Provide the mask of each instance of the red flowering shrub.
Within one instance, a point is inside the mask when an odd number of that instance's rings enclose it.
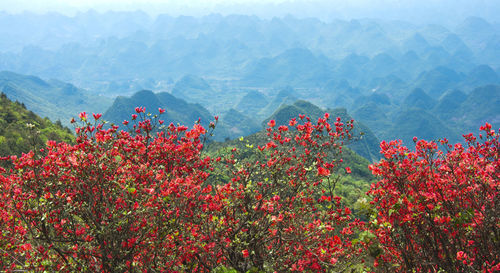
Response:
[[[395,141],[381,143],[381,151],[385,158],[378,163],[371,166],[373,173],[379,176],[380,180],[374,184],[368,194],[372,196],[377,215],[372,223],[383,252],[376,261],[388,271],[411,272],[437,272],[441,270],[448,272],[498,272],[500,268],[500,156],[499,135],[487,124],[481,128],[484,135],[480,135],[478,139],[471,134],[465,136],[465,144],[450,145],[445,141],[441,141],[447,152],[439,151],[436,143],[416,140],[416,150],[412,151]],[[391,263],[396,268],[388,268]]]
[[[116,126],[106,129],[96,120],[101,116],[95,115],[95,124],[88,123],[86,113],[79,116],[85,125],[76,129],[77,140],[75,145],[50,142],[39,153],[31,152],[13,160],[16,169],[2,176],[2,202],[1,206],[2,226],[0,241],[3,251],[0,261],[1,268],[56,271],[92,271],[121,272],[135,269],[166,270],[189,263],[191,257],[190,240],[197,240],[196,236],[188,236],[186,232],[180,232],[191,228],[189,219],[197,210],[196,195],[208,174],[209,160],[201,157],[201,137],[206,130],[197,125],[189,131],[184,127],[169,126],[166,131],[153,138],[151,134],[155,124],[145,118],[133,127],[134,133],[118,131]]]
[[[362,249],[362,244],[353,244],[351,240],[363,223],[352,221],[349,208],[341,208],[339,198],[332,196],[336,180],[332,175],[338,162],[343,139],[348,139],[352,123],[343,124],[338,120],[332,126],[325,117],[314,124],[307,120],[300,123],[292,119],[289,127],[269,128],[270,142],[261,149],[259,159],[236,162],[236,151],[226,157],[213,159],[202,155],[205,129],[198,124],[191,128],[171,125],[156,133],[161,120],[156,116],[149,120],[144,108],[138,107],[132,118],[134,124],[130,132],[120,131],[115,125],[108,129],[98,122],[100,115],[93,115],[93,123],[84,112],[79,116],[84,125],[76,129],[77,140],[75,145],[49,141],[44,149],[26,154],[19,158],[12,158],[15,168],[9,172],[0,169],[0,270],[13,271],[19,270],[72,272],[77,271],[131,272],[140,271],[210,271],[219,266],[227,266],[242,271],[251,269],[288,271],[309,269],[316,271],[349,267]]]
[[[332,194],[337,180],[333,174],[341,161],[340,157],[343,141],[350,138],[349,132],[352,128],[352,122],[342,124],[339,119],[331,125],[326,116],[313,123],[306,117],[299,121],[291,120],[289,125],[276,128],[273,119],[269,123],[268,135],[270,139],[266,145],[257,147],[260,152],[256,157],[249,159],[239,155],[245,151],[233,149],[231,157],[221,160],[215,168],[219,173],[215,177],[226,177],[230,182],[217,184],[215,198],[219,199],[223,205],[212,213],[202,228],[215,239],[213,249],[215,256],[209,255],[207,262],[212,264],[223,263],[243,273],[249,270],[288,272],[310,270],[315,271],[342,270],[348,268],[359,261],[363,244],[353,244],[353,240],[363,228],[363,223],[352,219],[350,209],[341,207],[340,199]]]

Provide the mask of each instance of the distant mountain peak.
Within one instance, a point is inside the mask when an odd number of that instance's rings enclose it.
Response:
[[[184,76],[178,81],[177,81],[173,89],[191,88],[195,89],[204,90],[210,89],[210,85],[201,77],[195,75],[189,74]]]
[[[130,97],[125,97],[121,96],[116,98],[112,106],[107,110],[103,116],[104,119],[119,125],[125,120],[129,120],[130,122],[131,115],[135,113],[135,107],[145,107],[147,112],[157,114],[158,108],[163,108],[167,111],[162,117],[166,123],[179,123],[188,126],[192,125],[196,120],[201,119],[204,125],[207,125],[212,118],[210,112],[198,104],[193,104],[185,102],[185,101],[165,92],[159,93],[154,93],[150,90],[142,90],[137,92]]]
[[[414,88],[410,93],[405,99],[403,103],[405,106],[410,108],[413,107],[423,109],[429,109],[433,107],[436,103],[436,101],[429,96],[423,89],[419,88]]]

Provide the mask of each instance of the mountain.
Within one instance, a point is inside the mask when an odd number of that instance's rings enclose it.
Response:
[[[455,89],[454,90],[450,90],[441,96],[438,102],[433,110],[437,113],[436,114],[444,120],[449,120],[458,117],[457,113],[460,108],[461,104],[467,99],[467,95],[463,92],[459,90]]]
[[[428,92],[430,96],[439,96],[449,89],[454,88],[464,77],[463,75],[458,73],[452,69],[442,66],[440,66],[435,68],[428,71],[422,73],[417,79],[415,83],[416,86]]]
[[[402,106],[409,108],[415,108],[428,109],[434,107],[435,104],[436,106],[436,101],[428,95],[420,88],[415,88],[404,100]]]
[[[392,125],[386,132],[382,139],[386,140],[401,139],[404,145],[412,148],[413,142],[413,137],[417,137],[419,139],[432,140],[436,141],[442,138],[448,138],[452,144],[453,143],[460,141],[459,134],[455,132],[453,128],[450,127],[439,119],[439,118],[425,110],[416,108],[413,108],[404,110],[396,114],[393,119]]]
[[[242,80],[242,85],[257,86],[276,86],[291,85],[301,87],[319,86],[318,84],[326,82],[329,77],[329,73],[330,69],[328,65],[328,59],[321,56],[315,56],[310,50],[302,48],[293,48],[284,51],[283,53],[271,58],[262,58],[249,67]]]
[[[373,79],[393,74],[407,81],[436,66],[448,66],[459,72],[469,71],[474,66],[482,64],[498,67],[499,30],[497,24],[478,17],[469,18],[452,30],[437,24],[418,26],[407,22],[375,19],[322,21],[316,18],[297,18],[293,17],[265,19],[254,16],[213,14],[205,16],[172,16],[161,14],[153,18],[143,12],[104,12],[89,11],[70,16],[55,13],[42,15],[30,13],[9,14],[5,12],[0,14],[0,32],[4,38],[0,41],[0,70],[8,70],[20,73],[38,75],[44,78],[56,78],[90,90],[103,90],[114,95],[129,93],[142,89],[171,90],[170,80],[190,73],[209,80],[215,90],[214,81],[227,82],[242,87],[272,87],[290,85],[297,87],[322,87],[330,79],[347,79],[354,89],[363,81],[369,82]],[[190,99],[179,94],[174,93],[179,98]],[[411,56],[404,56],[408,52],[412,52]]]
[[[478,17],[468,17],[460,24],[456,28],[455,32],[465,40],[472,48],[476,50],[481,49],[481,43],[488,39],[490,37],[496,32],[493,26],[487,21],[482,18]]]
[[[212,95],[213,91],[209,84],[202,78],[194,75],[186,75],[176,82],[172,90],[172,94],[177,97],[188,101],[197,102],[202,102]]]
[[[371,77],[378,77],[385,76],[394,72],[398,69],[397,63],[398,63],[392,56],[386,53],[379,53],[370,60],[370,61],[365,67]]]
[[[353,111],[353,115],[354,119],[360,121],[368,126],[376,135],[380,137],[391,125],[390,113],[386,109],[384,106],[372,101],[362,105]]]
[[[52,120],[59,120],[65,125],[69,125],[71,118],[76,116],[80,112],[86,111],[87,112],[102,113],[110,104],[111,100],[107,97],[95,95],[78,88],[71,84],[62,82],[56,80],[46,81],[34,76],[28,76],[6,71],[0,72],[0,91],[4,93],[8,98],[22,102],[30,109],[40,116],[48,117]]]
[[[33,130],[39,132],[34,139],[36,144],[36,148],[40,148],[44,146],[47,140],[70,142],[74,141],[74,136],[68,128],[62,126],[60,122],[53,123],[47,118],[43,119],[30,110],[27,110],[25,104],[18,102],[13,102],[2,92],[0,98],[0,157],[15,155],[19,156],[22,154],[34,149],[32,145],[34,136],[30,131],[28,124],[34,125]],[[9,165],[0,160],[0,166],[5,167]]]
[[[164,92],[156,94],[149,90],[142,90],[129,97],[117,97],[109,109],[105,113],[102,117],[106,120],[119,125],[125,120],[131,121],[131,115],[135,113],[135,107],[145,107],[147,112],[154,114],[156,114],[159,108],[163,108],[167,111],[161,117],[168,125],[169,123],[180,124],[190,126],[200,118],[205,127],[213,118],[209,111],[200,105],[196,104],[188,103],[168,93]]]
[[[325,21],[317,18],[297,18],[290,16],[269,19],[243,15],[172,16],[163,14],[153,18],[141,12],[118,12],[104,13],[89,11],[71,17],[59,14],[45,15],[0,13],[0,70],[16,71],[0,73],[0,88],[9,98],[19,100],[36,113],[64,123],[81,111],[102,112],[112,105],[114,96],[130,96],[138,90],[152,90],[157,98],[150,98],[148,109],[171,102],[167,119],[190,124],[200,116],[205,118],[215,113],[221,117],[217,134],[231,137],[256,130],[255,123],[259,124],[283,105],[293,106],[297,99],[307,100],[325,109],[343,107],[365,124],[380,138],[387,139],[396,121],[405,121],[402,113],[415,113],[409,110],[422,109],[427,113],[416,116],[424,122],[436,120],[448,126],[449,132],[464,132],[479,121],[495,120],[496,113],[489,103],[495,101],[495,92],[484,93],[485,98],[466,99],[479,87],[500,84],[500,28],[498,23],[475,17],[468,18],[456,27],[433,24],[417,25],[402,21],[370,19]],[[117,99],[118,108],[128,108],[126,118],[132,110],[122,98]],[[174,97],[161,99],[161,92]],[[484,110],[475,102],[484,100]],[[288,112],[299,112],[295,107],[288,107]],[[25,76],[16,73],[36,75],[42,78]],[[242,119],[239,126],[233,116]],[[404,133],[413,134],[410,130],[400,130]],[[395,136],[409,139],[409,135]]]
[[[372,103],[376,105],[384,108],[392,106],[392,102],[390,98],[387,94],[375,91],[369,94],[362,96],[360,96],[355,100],[353,105],[355,105],[359,107],[365,105]]]
[[[325,111],[313,104],[303,100],[299,100],[289,105],[287,104],[281,105],[274,113],[263,121],[262,124],[263,127],[267,127],[267,123],[271,120],[275,120],[277,126],[282,125],[288,125],[289,120],[297,117],[300,115],[306,115],[314,121],[321,117],[325,114]]]
[[[446,91],[439,97],[429,95],[421,88],[413,89],[401,102],[384,99],[375,93],[370,96],[360,96],[353,105],[359,105],[353,112],[353,116],[359,121],[369,126],[378,138],[385,140],[402,139],[405,145],[412,146],[413,142],[412,138],[415,136],[420,139],[435,140],[446,138],[453,142],[462,141],[461,134],[465,132],[476,132],[478,128],[486,122],[492,124],[494,128],[498,128],[500,124],[500,85],[485,85],[473,89],[468,94],[458,89],[450,89]],[[477,69],[483,70],[490,75],[496,75],[486,67]]]
[[[259,124],[253,119],[249,117],[234,109],[230,109],[225,115],[220,118],[222,124],[221,128],[217,128],[215,132],[216,138],[218,135],[222,135],[226,138],[232,139],[237,138],[255,133],[262,129],[261,125]]]
[[[344,108],[330,109],[324,110],[313,104],[303,100],[299,100],[291,105],[283,105],[278,109],[269,117],[264,120],[263,126],[267,126],[267,122],[272,119],[274,119],[277,125],[287,125],[290,119],[297,118],[300,114],[308,116],[314,122],[319,118],[324,116],[326,112],[330,113],[331,119],[334,119],[339,116],[343,122],[349,121],[353,118],[346,112],[348,111]],[[379,142],[376,136],[372,133],[370,129],[361,122],[355,121],[354,130],[351,132],[354,138],[351,144],[346,147],[348,147],[357,153],[370,161],[376,161],[379,157]]]
[[[205,108],[201,105],[196,103],[189,103],[166,92],[155,93],[149,90],[142,90],[129,97],[120,96],[116,98],[111,107],[103,114],[103,119],[118,125],[121,125],[124,120],[131,121],[131,115],[135,113],[135,107],[146,107],[146,113],[158,114],[158,108],[165,109],[165,113],[161,115],[161,118],[167,125],[171,123],[190,126],[199,120],[204,127],[208,128],[209,122],[213,121],[213,115]],[[219,123],[214,133],[214,140],[221,141],[251,134],[260,130],[261,126],[253,119],[233,109],[231,109],[219,118]]]
[[[250,113],[248,114],[257,113],[262,109],[268,104],[268,101],[266,97],[260,92],[255,90],[252,90],[247,93],[244,96],[239,102],[235,108],[245,113]]]
[[[442,47],[449,52],[454,55],[460,55],[464,57],[471,58],[473,57],[473,53],[471,49],[467,47],[467,46],[460,37],[456,34],[451,33],[446,36],[446,37],[441,43]]]
[[[364,76],[362,69],[370,60],[367,56],[361,55],[355,53],[351,53],[346,56],[338,62],[335,68],[334,74],[339,78],[349,79],[352,82],[359,82]]]
[[[481,65],[474,67],[467,75],[465,81],[467,85],[473,87],[477,87],[482,85],[493,84],[500,84],[500,78],[499,76],[490,66],[486,65]]]
[[[346,79],[342,79],[338,81],[336,80],[329,80],[321,90],[318,96],[320,96],[321,104],[328,107],[351,107],[354,101],[357,97],[361,95],[361,91],[357,88],[353,88],[350,84]]]
[[[361,156],[372,162],[379,160],[380,156],[380,141],[370,128],[360,121],[354,120],[354,129],[351,133],[354,139],[346,146]],[[331,116],[332,117],[340,117],[343,122],[353,120],[352,116],[349,114],[345,108],[338,108],[334,109],[327,109]]]
[[[479,87],[473,90],[461,104],[458,110],[458,114],[456,115],[456,119],[459,124],[463,124],[468,130],[476,132],[480,125],[484,125],[485,121],[493,125],[493,128],[500,128],[500,85],[487,85],[485,86]]]
[[[274,97],[271,102],[268,103],[261,111],[257,113],[259,118],[265,118],[272,114],[277,109],[282,105],[285,104],[293,104],[298,98],[297,99],[297,94],[293,88],[289,86],[286,87],[281,89],[280,90]]]
[[[403,41],[403,45],[401,46],[407,50],[413,51],[420,55],[422,55],[430,46],[426,39],[420,34],[420,33],[416,32],[409,38]]]

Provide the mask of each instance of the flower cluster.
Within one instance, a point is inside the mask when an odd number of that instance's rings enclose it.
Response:
[[[94,121],[85,113],[80,114],[80,127],[76,128],[77,138],[75,144],[48,142],[44,148],[11,159],[15,167],[11,171],[0,169],[0,270],[13,272],[18,270],[62,272],[89,271],[93,272],[178,271],[210,272],[219,266],[227,266],[240,271],[252,270],[323,271],[335,268],[346,268],[362,249],[363,244],[353,244],[352,239],[364,224],[351,218],[351,210],[341,207],[340,198],[332,196],[333,174],[339,160],[343,140],[348,139],[352,124],[338,121],[330,125],[327,115],[314,124],[306,118],[275,129],[272,122],[268,131],[270,141],[259,149],[253,149],[255,157],[238,161],[239,149],[213,159],[203,155],[203,143],[208,131],[197,123],[191,128],[171,124],[162,128],[156,114],[151,120],[143,107],[137,107],[128,131],[120,131],[117,126],[106,127],[98,114],[93,114]],[[159,108],[159,116],[166,111]]]
[[[206,129],[198,123],[191,127],[166,125],[158,118],[166,111],[160,108],[157,115],[147,115],[145,107],[136,107],[130,123],[125,121],[128,131],[119,130],[117,126],[106,126],[100,115],[81,113],[75,144],[48,142],[43,149],[36,149],[19,157],[8,157],[14,166],[11,170],[0,169],[0,271],[95,272],[212,272],[220,268],[232,268],[239,272],[258,271],[292,271],[337,272],[350,271],[367,265],[367,252],[375,257],[372,270],[387,272],[498,272],[500,268],[500,195],[500,154],[499,135],[487,123],[478,138],[471,134],[465,136],[465,143],[453,145],[442,139],[440,151],[438,143],[415,139],[415,151],[402,146],[399,141],[381,142],[382,160],[369,167],[379,178],[369,191],[370,223],[361,222],[334,192],[340,173],[350,174],[351,169],[342,165],[342,146],[351,139],[353,121],[330,120],[328,113],[314,122],[302,115],[285,125],[269,121],[264,142],[248,142],[242,147],[225,147],[215,152],[206,152],[204,145],[207,136],[215,129],[218,118]]]
[[[384,252],[375,263],[379,265],[397,264],[396,271],[437,272],[441,270],[448,272],[498,272],[500,268],[500,194],[500,154],[499,135],[487,124],[481,127],[482,133],[478,139],[471,134],[465,136],[465,145],[460,144],[452,145],[445,140],[440,141],[444,148],[439,151],[437,143],[414,139],[416,143],[415,151],[411,151],[396,141],[381,143],[381,152],[385,159],[371,166],[372,172],[380,177],[379,181],[373,185],[368,194],[373,197],[376,214],[373,223],[373,229]]]

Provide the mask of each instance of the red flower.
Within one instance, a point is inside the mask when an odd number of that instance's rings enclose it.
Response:
[[[10,271],[10,264],[17,268],[26,266],[36,271],[56,271],[73,272],[85,269],[91,272],[126,270],[147,271],[160,271],[182,269],[188,263],[195,272],[206,271],[201,262],[210,267],[220,265],[229,266],[228,259],[238,259],[237,264],[250,263],[250,253],[255,254],[274,271],[336,271],[336,267],[360,254],[361,248],[351,242],[365,228],[363,223],[353,218],[337,197],[332,197],[321,183],[323,176],[328,176],[339,158],[343,141],[350,138],[346,128],[339,124],[336,132],[327,133],[328,121],[323,118],[317,125],[307,118],[301,122],[299,131],[295,119],[290,122],[294,129],[283,126],[278,130],[269,129],[269,137],[258,146],[264,152],[254,156],[245,149],[225,147],[220,155],[212,158],[203,152],[206,130],[199,123],[192,127],[169,125],[168,130],[146,135],[161,122],[158,118],[140,114],[146,109],[138,106],[132,118],[140,118],[131,131],[118,131],[118,126],[104,127],[85,125],[76,129],[79,134],[75,144],[47,142],[44,152],[36,155],[32,152],[24,154],[19,158],[12,158],[16,170],[9,173],[0,167],[0,245],[8,245],[0,257],[0,271]],[[58,239],[57,247],[62,250],[64,257],[73,259],[62,268],[60,256],[54,253],[53,239]],[[318,178],[310,166],[317,166]],[[278,125],[274,120],[269,122],[270,127]],[[286,238],[286,244],[279,243],[280,238]],[[236,249],[240,254],[229,251],[230,247]],[[20,265],[10,257],[19,258]],[[111,235],[98,237],[98,233]],[[94,113],[94,119],[102,118]]]
[[[345,207],[344,211],[345,209],[345,214],[347,214],[347,215],[351,214],[351,211],[349,207]]]
[[[95,120],[97,120],[103,115],[99,113],[97,114],[93,113],[93,116]]]
[[[458,251],[456,255],[457,260],[465,260],[467,258],[467,254],[462,251]]]
[[[247,258],[248,256],[249,258],[249,252],[246,248],[245,250],[242,250],[243,257]]]
[[[87,119],[87,115],[86,112],[82,112],[79,114],[79,118],[84,121]]]
[[[317,171],[317,175],[320,176],[326,176],[330,175],[330,170],[322,167],[318,167]]]
[[[389,227],[378,226],[373,232],[382,244],[382,248],[389,250],[381,258],[401,265],[396,272],[428,271],[428,267],[423,265],[437,262],[443,265],[442,269],[447,272],[461,272],[465,269],[464,265],[479,272],[495,272],[495,264],[499,254],[494,234],[491,230],[497,228],[498,221],[491,221],[489,217],[497,214],[495,205],[484,205],[493,204],[498,197],[499,179],[491,171],[500,164],[498,151],[500,147],[499,136],[495,134],[489,134],[491,127],[487,124],[481,128],[486,134],[477,138],[472,134],[464,134],[465,144],[450,145],[446,140],[440,142],[448,147],[442,151],[438,149],[437,142],[414,139],[416,143],[415,152],[403,146],[401,141],[381,142],[381,153],[386,158],[370,166],[371,172],[379,177],[378,182],[374,183],[368,193],[373,198],[371,203],[377,212],[377,217],[375,221],[389,223]],[[440,245],[434,251],[429,252],[424,242],[429,238],[436,238]],[[418,262],[408,266],[402,261],[407,258]],[[457,259],[445,260],[454,255]]]
[[[276,125],[275,120],[271,120],[268,122],[268,126],[272,128]]]

